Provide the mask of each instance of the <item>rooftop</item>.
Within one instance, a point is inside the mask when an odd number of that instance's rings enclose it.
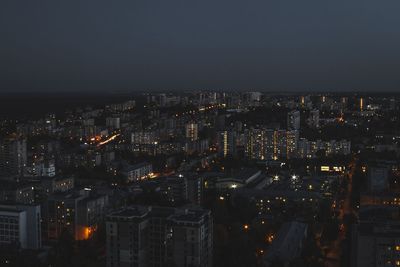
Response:
[[[142,206],[133,206],[125,208],[114,212],[108,215],[108,217],[112,217],[116,218],[117,217],[129,219],[137,218],[141,218],[146,216],[149,213],[150,209]]]

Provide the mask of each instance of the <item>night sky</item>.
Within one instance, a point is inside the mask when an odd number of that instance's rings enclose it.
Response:
[[[37,1],[1,0],[0,5],[0,91],[28,91],[126,90],[218,89],[283,90],[293,91],[306,89],[319,90],[400,90],[400,0],[394,0],[165,0],[78,0],[43,0]]]

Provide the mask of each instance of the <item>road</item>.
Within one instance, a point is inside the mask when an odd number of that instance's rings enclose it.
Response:
[[[98,143],[97,146],[101,146],[106,144],[112,141],[118,137],[119,136],[121,135],[119,134],[115,134],[111,136],[105,140]]]
[[[325,266],[328,267],[341,267],[342,248],[343,250],[342,243],[346,237],[346,233],[349,226],[345,224],[344,219],[345,215],[353,214],[354,212],[352,206],[351,200],[352,190],[352,178],[356,168],[355,159],[350,165],[351,169],[348,176],[347,185],[346,191],[343,203],[339,214],[337,218],[342,225],[338,238],[332,243],[329,250],[326,255],[326,259]]]

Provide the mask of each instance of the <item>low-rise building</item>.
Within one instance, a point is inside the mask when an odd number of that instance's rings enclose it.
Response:
[[[307,235],[308,228],[307,224],[299,222],[293,221],[284,224],[280,229],[272,243],[267,253],[264,258],[264,263],[266,267],[271,266],[271,264],[277,261],[281,263],[286,267],[294,260],[300,257],[303,249],[303,245]]]

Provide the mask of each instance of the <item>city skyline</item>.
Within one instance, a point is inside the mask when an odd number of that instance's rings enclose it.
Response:
[[[400,148],[399,119],[400,95],[382,94],[322,94],[318,93],[276,94],[257,92],[199,91],[193,92],[128,94],[112,97],[103,94],[69,95],[24,94],[1,100],[0,121],[0,264],[19,267],[115,266],[234,267],[382,267],[399,265],[400,248],[398,226],[400,215]]]
[[[200,1],[180,0],[85,0],[53,1],[12,0],[0,2],[0,266],[19,267],[374,267],[400,267],[400,0],[302,0],[204,0]]]

